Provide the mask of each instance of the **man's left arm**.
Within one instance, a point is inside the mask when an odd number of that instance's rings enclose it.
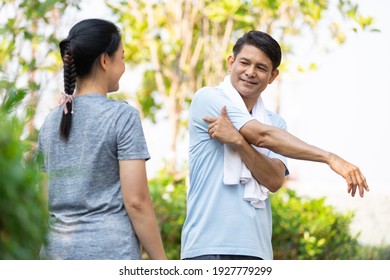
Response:
[[[285,177],[286,167],[280,159],[271,158],[259,152],[255,149],[244,139],[238,143],[232,145],[239,154],[242,160],[250,171],[252,175],[259,183],[267,188],[272,192],[276,192],[282,187]]]
[[[226,144],[228,144],[238,152],[242,160],[251,172],[253,177],[262,185],[268,188],[271,192],[275,192],[280,189],[284,181],[286,168],[283,162],[279,159],[269,157],[257,151],[253,146],[248,143],[245,139],[233,125],[227,125],[225,126],[220,126],[218,130],[214,129],[209,130],[209,134],[212,135],[212,138]],[[221,116],[228,118],[225,105],[221,112]]]

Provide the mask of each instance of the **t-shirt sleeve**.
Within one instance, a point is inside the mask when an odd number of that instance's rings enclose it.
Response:
[[[221,115],[222,106],[226,106],[227,113],[233,125],[238,131],[244,124],[253,119],[253,117],[248,113],[243,112],[233,104],[231,100],[220,90],[215,88],[207,87],[203,88],[196,93],[192,101],[190,109],[190,113],[189,120],[192,125],[199,131],[204,132],[199,134],[209,140],[208,127],[209,123],[203,120],[204,117],[217,117]]]
[[[285,120],[281,117],[280,116],[269,111],[268,114],[271,120],[272,124],[272,125],[287,131],[287,125]],[[287,158],[284,156],[276,153],[270,150],[268,156],[271,158],[275,158],[281,160],[285,166],[285,176],[289,176],[289,172],[287,162]]]
[[[151,158],[150,157],[147,146],[139,113],[135,108],[126,103],[122,103],[119,109],[119,115],[116,126],[117,132],[117,152],[118,160],[128,160],[143,159],[147,160]]]

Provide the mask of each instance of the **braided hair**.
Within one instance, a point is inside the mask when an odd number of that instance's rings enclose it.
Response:
[[[60,42],[59,46],[63,64],[64,87],[65,95],[72,96],[75,90],[77,78],[83,78],[90,74],[98,59],[103,53],[107,53],[109,56],[113,56],[120,44],[121,40],[121,35],[118,27],[109,21],[98,19],[87,19],[80,22],[73,26],[69,32],[68,37]],[[71,131],[72,117],[72,111],[73,102],[65,102],[66,110],[63,112],[59,130],[61,139],[67,142]]]
[[[68,40],[63,40],[60,44],[61,54],[64,65],[63,67],[64,79],[64,88],[65,94],[69,95],[73,95],[75,89],[76,83],[76,67],[72,56],[70,52],[70,44]],[[72,120],[72,114],[67,113],[63,112],[63,113],[60,125],[60,135],[63,140],[67,141],[69,137]],[[66,102],[64,106],[66,106],[68,112],[71,112],[72,108],[71,109],[72,103]]]

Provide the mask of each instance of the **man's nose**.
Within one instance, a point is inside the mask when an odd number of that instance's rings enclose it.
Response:
[[[250,66],[246,69],[245,73],[247,76],[252,77],[254,76],[255,71],[254,67]]]

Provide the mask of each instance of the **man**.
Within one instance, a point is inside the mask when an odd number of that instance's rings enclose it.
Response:
[[[268,34],[258,31],[250,31],[238,40],[233,49],[233,55],[228,58],[229,74],[219,86],[214,88],[208,87],[202,88],[194,96],[189,113],[189,130],[190,138],[189,149],[190,183],[187,206],[187,216],[183,229],[181,259],[272,259],[272,226],[270,202],[268,198],[269,192],[275,192],[280,189],[288,172],[285,157],[326,163],[337,173],[346,179],[349,193],[354,196],[358,188],[362,198],[365,191],[369,191],[365,178],[358,168],[336,155],[306,143],[285,131],[286,123],[281,117],[265,109],[260,95],[268,85],[272,83],[279,74],[278,67],[281,61],[281,52],[279,44]]]

